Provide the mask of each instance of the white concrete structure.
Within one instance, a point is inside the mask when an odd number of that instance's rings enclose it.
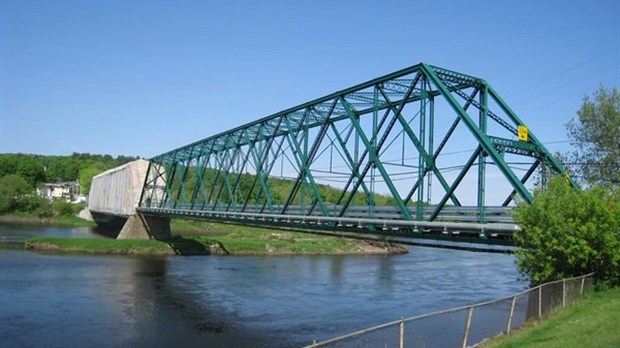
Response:
[[[138,206],[142,189],[148,168],[149,162],[145,160],[137,160],[104,172],[94,177],[91,185],[88,205],[88,209],[92,212],[119,216],[128,217],[134,214]]]
[[[146,216],[136,213],[136,209],[139,205],[143,186],[149,166],[149,162],[145,160],[137,160],[104,172],[94,177],[91,184],[88,208],[93,218],[99,225],[118,226],[120,231],[116,239],[167,239],[171,237],[170,224],[170,217]]]

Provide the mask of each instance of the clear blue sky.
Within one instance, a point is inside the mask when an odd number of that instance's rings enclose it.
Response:
[[[620,0],[544,1],[174,1],[0,0],[0,152],[64,155],[74,152],[150,157],[281,110],[416,63],[425,62],[487,79],[551,151],[568,149],[564,124],[575,116],[584,95],[593,93],[599,84],[620,88]]]

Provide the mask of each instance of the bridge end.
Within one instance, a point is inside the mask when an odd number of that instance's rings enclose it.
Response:
[[[171,238],[170,218],[166,217],[145,215],[137,213],[131,216],[130,216],[120,232],[117,239],[150,239],[163,240]]]

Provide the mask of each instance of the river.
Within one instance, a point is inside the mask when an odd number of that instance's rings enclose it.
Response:
[[[528,283],[519,281],[513,255],[415,247],[409,247],[410,254],[383,256],[192,256],[150,257],[48,253],[23,250],[21,242],[32,236],[50,236],[103,238],[87,228],[65,228],[0,224],[0,345],[4,347],[170,347],[293,347],[308,344],[381,323],[432,311],[506,296],[524,289]]]

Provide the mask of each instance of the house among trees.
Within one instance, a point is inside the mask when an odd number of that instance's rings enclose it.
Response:
[[[78,182],[75,182],[46,183],[45,182],[43,189],[38,189],[37,192],[40,196],[44,197],[51,201],[54,200],[63,200],[69,202],[76,201],[80,199],[80,186]]]

